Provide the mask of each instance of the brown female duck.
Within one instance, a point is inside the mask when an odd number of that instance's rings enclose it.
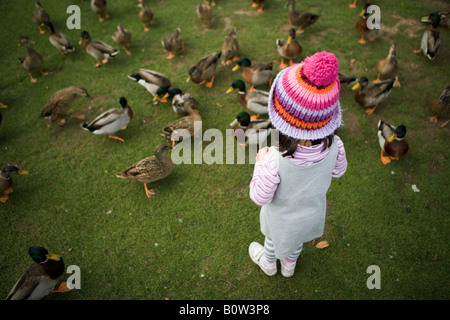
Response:
[[[131,33],[128,29],[124,28],[122,24],[117,25],[117,29],[113,35],[112,34],[112,39],[124,49],[127,55],[131,55],[132,54],[127,48],[131,43]]]
[[[232,61],[236,61],[240,59],[238,58],[239,50],[239,42],[237,36],[237,32],[235,27],[233,27],[224,39],[224,41],[222,45],[222,55],[226,65],[229,65]]]
[[[165,152],[168,150],[168,146],[164,144],[160,144],[157,148],[154,155],[138,161],[122,172],[116,175],[117,177],[132,180],[144,184],[146,196],[150,199],[152,195],[156,195],[154,189],[148,189],[147,184],[160,180],[168,176],[173,171],[173,164],[171,158],[166,156]]]
[[[202,58],[194,65],[188,70],[189,76],[186,81],[192,80],[194,83],[201,84],[206,83],[205,87],[212,88],[215,77],[215,72],[221,56],[221,52],[214,52]]]
[[[447,86],[443,91],[441,95],[430,102],[429,107],[430,111],[435,115],[429,118],[429,121],[437,123],[440,119],[444,120],[444,123],[441,124],[441,128],[447,125],[450,120],[450,86]]]
[[[285,7],[289,7],[288,16],[288,20],[291,25],[297,28],[299,28],[298,33],[303,33],[305,29],[313,24],[320,18],[320,15],[314,14],[300,10],[296,10],[295,7],[295,0],[288,0],[285,6]]]
[[[40,28],[42,24],[45,20],[50,20],[50,16],[49,15],[42,6],[39,1],[35,1],[35,6],[36,8],[33,13],[32,18],[35,24],[38,26],[40,34],[44,34],[46,32]]]
[[[106,10],[107,3],[106,0],[91,0],[91,9],[98,15],[99,19],[100,22],[104,21],[104,18],[102,16],[103,14],[106,19],[110,18],[110,16],[108,12]]]
[[[166,52],[169,52],[168,56],[165,58],[170,59],[174,58],[175,54],[179,54],[180,52],[184,52],[184,41],[181,35],[181,29],[177,27],[174,31],[163,39],[162,42],[163,47]]]
[[[43,60],[42,55],[41,55],[34,50],[34,49],[30,47],[29,43],[29,39],[26,35],[21,37],[21,42],[19,42],[19,46],[20,46],[24,45],[28,52],[27,56],[23,58],[19,58],[19,61],[22,66],[26,69],[30,77],[30,81],[33,83],[37,81],[38,80],[33,77],[31,72],[35,70],[39,70],[42,76],[44,76],[48,75],[48,72],[44,72],[41,67],[43,62]]]
[[[162,135],[164,136],[172,141],[172,150],[175,145],[175,139],[180,137],[187,138],[184,134],[188,133],[190,137],[198,138],[202,133],[197,131],[202,127],[195,123],[197,122],[201,122],[202,118],[198,111],[194,110],[190,105],[185,105],[184,108],[187,113],[187,115],[174,121],[162,129]]]
[[[139,18],[142,23],[144,28],[144,32],[148,32],[150,30],[147,25],[148,23],[152,24],[156,24],[156,22],[154,19],[154,14],[152,10],[145,5],[144,1],[143,1],[138,5],[142,8],[141,9],[139,13]]]
[[[67,114],[72,104],[78,95],[87,97],[88,98],[92,98],[88,93],[86,89],[82,87],[76,86],[69,86],[69,87],[56,91],[49,99],[46,104],[39,117],[45,118],[48,127],[51,122],[60,119],[58,122],[58,125],[63,125],[66,121]],[[73,114],[69,116],[79,119],[84,119],[84,115],[74,116]]]

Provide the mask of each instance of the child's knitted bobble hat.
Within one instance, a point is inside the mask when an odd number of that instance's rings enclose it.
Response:
[[[275,128],[285,135],[295,139],[310,140],[316,140],[324,138],[332,134],[341,124],[342,119],[339,99],[340,83],[338,77],[338,63],[334,54],[323,51],[306,58],[302,63],[296,64],[279,72],[270,90],[269,99],[269,116]]]

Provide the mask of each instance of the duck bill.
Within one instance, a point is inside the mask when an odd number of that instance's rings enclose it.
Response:
[[[239,69],[240,67],[241,66],[237,65],[233,67],[232,70],[233,71],[235,71]]]
[[[234,92],[234,88],[232,87],[230,87],[226,92],[226,94],[228,94],[232,92],[233,90]]]
[[[292,36],[289,36],[287,40],[287,44],[291,44],[292,42]]]
[[[425,16],[421,18],[421,22],[431,22],[431,19],[430,21],[429,16]]]
[[[389,137],[387,141],[390,143],[391,142],[395,140],[397,136],[398,135],[394,134],[390,137]]]
[[[46,255],[47,259],[55,261],[59,261],[61,258],[62,257],[58,254],[54,253],[49,252],[51,253],[49,253]]]
[[[190,80],[190,76],[188,76],[186,80],[186,82],[189,82]]]
[[[231,124],[230,122],[230,127],[232,127],[236,126],[239,122],[236,118]]]
[[[19,170],[17,171],[19,175],[27,175],[29,172],[25,170]]]
[[[80,45],[82,45],[83,40],[81,37],[78,43]]]
[[[358,90],[360,87],[360,83],[359,82],[357,83],[354,85],[353,85],[351,89],[354,90]]]

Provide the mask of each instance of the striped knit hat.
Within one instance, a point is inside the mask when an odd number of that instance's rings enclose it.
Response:
[[[295,139],[310,140],[316,140],[324,138],[332,134],[341,124],[341,110],[339,100],[340,83],[338,77],[338,63],[334,54],[323,51],[306,58],[302,63],[296,64],[279,72],[270,90],[269,99],[269,116],[275,128],[285,135]]]

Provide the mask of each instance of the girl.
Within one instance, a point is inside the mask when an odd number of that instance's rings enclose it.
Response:
[[[342,122],[339,98],[340,83],[338,77],[338,63],[334,54],[323,51],[305,59],[303,63],[297,64],[281,71],[277,76],[270,90],[269,103],[269,116],[279,135],[279,147],[264,148],[258,152],[252,180],[250,184],[250,197],[258,205],[262,206],[260,213],[261,231],[265,237],[264,246],[256,242],[252,242],[249,247],[250,258],[270,277],[277,273],[276,259],[280,259],[282,276],[288,277],[293,276],[297,260],[305,243],[323,235],[326,212],[326,194],[330,186],[332,177],[340,177],[346,172],[347,162],[343,143],[336,133]]]

